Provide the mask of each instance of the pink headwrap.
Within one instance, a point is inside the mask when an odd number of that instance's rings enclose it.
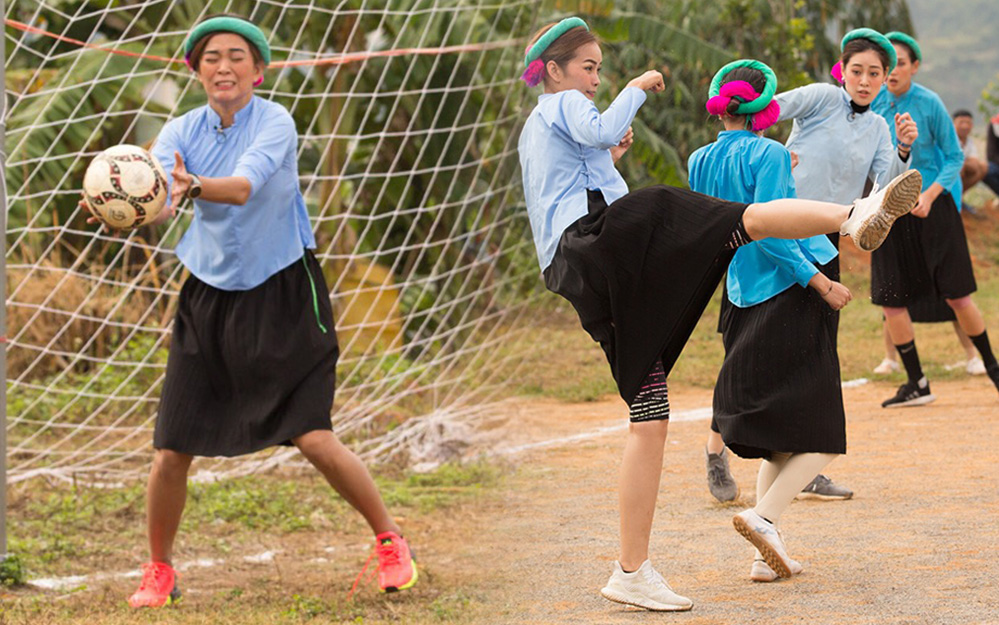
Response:
[[[737,99],[741,102],[749,102],[757,99],[761,96],[748,82],[736,80],[724,84],[720,87],[719,94],[709,99],[705,107],[711,115],[725,115],[732,99]],[[777,100],[771,100],[767,107],[757,113],[749,115],[751,119],[753,132],[759,132],[764,130],[777,122],[780,112],[780,108]]]
[[[837,62],[832,68],[830,72],[831,76],[841,84],[845,84],[845,79],[842,70],[842,62]]]
[[[544,63],[540,57],[530,63],[520,78],[530,87],[538,86],[543,80],[546,72]]]

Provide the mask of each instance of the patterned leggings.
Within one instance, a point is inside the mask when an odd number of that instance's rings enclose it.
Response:
[[[670,413],[668,394],[667,380],[662,361],[657,360],[652,369],[646,376],[638,393],[629,407],[630,411],[630,421],[634,423],[659,420],[668,420]],[[753,241],[745,230],[744,222],[740,219],[729,240],[725,245],[725,250],[734,250]]]

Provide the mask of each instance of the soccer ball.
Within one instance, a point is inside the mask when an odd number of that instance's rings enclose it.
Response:
[[[167,202],[167,181],[166,172],[154,156],[140,147],[132,145],[119,145],[107,149],[95,157],[88,167],[84,177],[83,190],[85,198],[95,215],[104,223],[113,229],[124,230],[135,228],[156,218]]]

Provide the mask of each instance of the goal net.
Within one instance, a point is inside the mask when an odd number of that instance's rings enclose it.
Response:
[[[187,273],[172,252],[193,215],[189,202],[170,224],[117,237],[95,230],[77,206],[84,169],[99,151],[124,142],[148,147],[165,122],[206,102],[202,89],[183,63],[183,41],[192,24],[206,15],[225,12],[248,16],[266,32],[275,58],[256,94],[284,105],[294,116],[299,134],[300,185],[309,210],[336,317],[341,349],[333,420],[335,432],[368,459],[414,464],[439,462],[460,451],[462,430],[494,409],[518,364],[515,336],[538,293],[537,265],[522,203],[515,145],[527,90],[517,85],[526,35],[536,27],[537,2],[513,0],[192,1],[188,0],[7,0],[6,33],[7,349],[8,475],[12,483],[36,476],[116,485],[146,473],[177,296]],[[195,477],[226,477],[298,460],[297,451],[281,448],[239,459],[198,461]]]

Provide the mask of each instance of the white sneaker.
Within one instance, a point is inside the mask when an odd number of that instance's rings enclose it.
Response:
[[[766,583],[775,581],[780,578],[775,571],[761,558],[757,557],[754,561],[751,570],[750,578],[752,581]],[[792,575],[799,575],[803,570],[803,566],[796,561],[790,560]]]
[[[898,362],[888,358],[884,358],[878,366],[873,369],[873,373],[883,375],[894,373],[900,371],[900,366]]]
[[[643,608],[654,611],[688,611],[694,606],[691,600],[675,593],[666,581],[653,567],[650,561],[646,559],[639,569],[631,573],[625,573],[619,562],[615,562],[613,572],[606,585],[600,592],[603,597],[611,601]]]
[[[969,375],[985,375],[987,371],[983,361],[979,356],[969,359],[966,365],[966,370]]]
[[[840,233],[851,237],[858,248],[864,251],[873,251],[881,245],[887,236],[895,220],[911,211],[917,205],[922,185],[922,177],[918,170],[911,169],[904,172],[891,181],[884,189],[878,190],[877,183],[868,197],[855,200],[853,209],[850,216],[841,226]]]
[[[758,549],[766,562],[776,573],[779,577],[789,578],[793,575],[792,566],[793,560],[789,557],[782,540],[773,524],[763,518],[752,509],[747,509],[733,517],[733,523],[737,531]]]

